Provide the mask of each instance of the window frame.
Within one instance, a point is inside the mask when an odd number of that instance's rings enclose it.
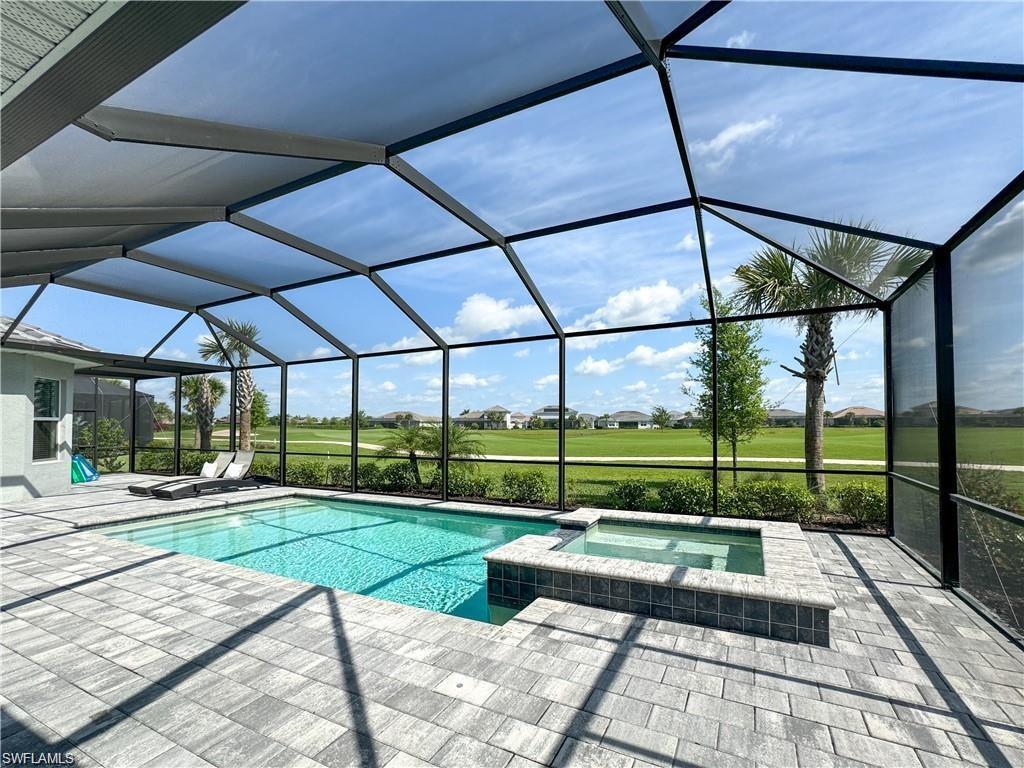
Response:
[[[33,388],[32,445],[33,451],[32,464],[60,461],[60,424],[62,420],[62,397],[64,389],[62,380],[48,377],[34,376],[33,381]],[[56,384],[57,390],[55,412],[55,416],[39,416],[36,412],[37,401],[35,395],[39,382],[52,382]],[[36,458],[35,453],[36,422],[55,423],[52,442],[52,454],[44,458]]]

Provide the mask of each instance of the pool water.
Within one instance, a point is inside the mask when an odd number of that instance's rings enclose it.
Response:
[[[488,604],[484,554],[525,534],[545,534],[558,527],[550,524],[492,516],[447,513],[411,507],[396,507],[348,501],[294,499],[244,505],[217,511],[104,529],[112,537],[197,556],[444,613],[497,624],[505,623],[517,611]]]
[[[616,524],[602,521],[565,545],[562,551],[575,553],[636,560],[687,567],[759,575],[764,574],[763,557],[760,536],[694,527],[651,527]]]

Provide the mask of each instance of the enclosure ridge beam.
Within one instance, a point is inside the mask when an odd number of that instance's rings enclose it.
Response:
[[[125,253],[127,259],[179,274],[199,279],[256,295],[270,296],[271,290],[267,289],[250,282],[221,274],[210,270],[180,263],[161,257],[140,249],[136,249]]]
[[[886,232],[873,230],[858,226],[845,224],[841,222],[832,222],[815,218],[712,197],[703,197],[702,202],[711,205],[770,218],[788,221],[812,227],[831,230],[924,250],[933,251],[938,248],[939,244],[919,239],[896,235]]]
[[[304,325],[351,359],[356,358],[356,353],[348,346],[288,300],[275,292],[271,296],[272,300],[287,311]]]
[[[75,125],[107,141],[148,144],[228,152],[367,164],[383,164],[387,149],[382,145],[350,140],[313,136],[124,108],[100,105],[94,108],[75,121]]]
[[[445,351],[448,347],[447,342],[400,296],[379,273],[370,273],[369,279],[387,298],[405,314],[407,318],[439,348]]]
[[[191,312],[186,312],[163,337],[143,356],[143,360],[147,360],[181,328],[188,319],[195,314]]]
[[[5,343],[10,337],[40,297],[49,283],[47,282],[39,285],[23,307],[19,312],[12,320],[0,339],[0,344]]]
[[[704,4],[662,39],[659,54],[663,57],[669,47],[675,44],[681,39],[692,32],[729,4],[729,0],[711,0]]]
[[[48,272],[8,276],[0,276],[0,287],[5,288],[23,287],[25,286],[47,284],[53,281],[52,274]]]
[[[649,64],[659,71],[665,67],[659,51],[655,50],[652,42],[645,37],[630,14],[619,0],[606,0],[606,5],[619,21],[621,25],[637,46],[642,54]],[[638,3],[636,11],[641,10]]]
[[[95,246],[78,248],[46,249],[6,252],[2,253],[2,265],[0,265],[0,275],[7,277],[26,274],[40,274],[39,262],[45,265],[43,269],[47,272],[55,272],[55,267],[75,265],[76,268],[107,259],[123,256],[123,248],[119,244],[109,246]]]
[[[136,355],[116,354],[94,350],[90,350],[14,340],[9,340],[3,345],[10,349],[37,352],[53,352],[84,360],[93,361],[106,366],[115,367],[123,366],[140,367],[147,370],[161,372],[171,372],[180,371],[198,374],[224,372],[230,369],[224,366],[202,363],[187,362],[157,358],[145,359]]]
[[[619,20],[623,27],[654,67],[658,78],[688,190],[694,209],[694,216],[700,252],[710,319],[712,353],[711,358],[711,390],[717,391],[718,382],[717,373],[718,360],[717,349],[717,313],[713,281],[711,277],[700,199],[691,165],[682,121],[671,84],[671,72],[662,55],[662,51],[654,52],[649,42],[644,39],[621,3],[608,1],[608,5]],[[713,396],[711,417],[712,469],[712,513],[718,514],[718,398]]]
[[[396,156],[389,156],[386,162],[387,167],[398,176],[438,205],[496,245],[503,246],[505,242],[505,237],[465,206],[403,159]]]
[[[284,365],[284,360],[271,352],[254,340],[240,333],[225,322],[203,309],[198,309],[197,314],[209,323],[214,325],[226,334],[249,347],[278,365]]]
[[[446,344],[441,338],[394,290],[384,279],[370,270],[368,266],[292,234],[241,213],[232,213],[229,219],[232,223],[266,237],[347,269],[352,273],[365,276],[423,332],[440,348],[446,348]],[[337,279],[343,275],[332,275],[324,278]],[[277,295],[278,289],[272,289],[272,295]]]
[[[364,275],[369,275],[369,270],[365,265],[341,254],[321,246],[291,233],[239,212],[234,212],[229,215],[229,222],[257,234],[313,256],[353,272]]]
[[[518,277],[554,332],[560,336],[564,333],[557,319],[506,237],[403,159],[392,156],[387,159],[387,167],[420,192],[501,249]]]
[[[228,353],[219,335],[207,317],[202,317],[210,335],[214,340],[219,348],[223,358],[232,372],[232,385],[234,381],[233,375],[235,368],[234,362]],[[232,401],[234,399],[232,391]],[[233,429],[232,431],[232,440],[233,438]]]
[[[197,307],[187,304],[148,296],[135,292],[109,286],[102,286],[90,282],[82,281],[70,276],[55,278],[56,283],[81,290],[104,294],[114,297],[174,309],[185,312],[195,312]]]
[[[799,261],[806,266],[826,275],[831,279],[862,295],[877,304],[884,305],[885,301],[865,288],[858,285],[839,273],[802,255],[797,251],[781,244],[777,241],[747,225],[734,219],[709,205],[702,205],[706,210],[724,221]]]
[[[554,333],[560,338],[564,338],[564,330],[525,267],[511,244],[506,242],[502,248],[509,262]]]
[[[832,54],[700,46],[674,45],[666,50],[668,58],[705,61],[880,74],[962,79],[1024,83],[1024,65],[1005,63],[915,59]]]
[[[4,128],[0,145],[1,167],[5,168],[61,130],[78,116],[100,103],[241,6],[242,2],[132,2],[102,3],[4,93],[1,115]]]
[[[186,223],[206,223],[226,220],[227,212],[223,206],[169,206],[167,207],[49,208],[36,207],[28,208],[5,208],[0,211],[0,227],[4,230],[79,227],[129,226]]]

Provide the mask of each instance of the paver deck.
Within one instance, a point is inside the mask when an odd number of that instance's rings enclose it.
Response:
[[[123,541],[72,527],[77,520],[122,519],[149,509],[188,509],[189,503],[130,499],[123,488],[137,477],[121,474],[58,496],[2,507],[2,750],[70,752],[81,766],[436,766],[518,768],[535,765],[641,768],[648,766],[883,766],[1024,765],[1024,654],[883,538],[813,533],[807,537],[836,600],[829,648],[820,648],[541,599],[501,628]],[[252,491],[233,495],[247,502],[272,491]]]

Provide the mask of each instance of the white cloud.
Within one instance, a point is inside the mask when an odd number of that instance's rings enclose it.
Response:
[[[388,392],[393,392],[397,390],[397,386],[393,382],[389,381],[384,381],[377,387],[381,390]]]
[[[679,369],[681,370],[672,371],[659,377],[661,380],[670,381],[689,382],[693,381],[689,372],[684,369]]]
[[[737,148],[774,131],[778,128],[780,121],[776,115],[752,121],[741,121],[728,125],[708,141],[696,141],[691,144],[691,149],[695,155],[706,159],[707,166],[712,170],[720,170],[733,161],[736,155]]]
[[[757,34],[746,30],[744,30],[739,33],[733,35],[728,38],[726,42],[726,47],[731,48],[748,48],[753,42]]]
[[[519,358],[524,358],[529,356],[530,352],[530,348],[525,348],[518,350],[514,353],[514,357]]]
[[[442,357],[442,352],[439,350],[435,351],[412,354],[404,357],[401,359],[406,365],[419,366],[423,366],[435,364],[441,361]]]
[[[469,388],[482,388],[489,387],[501,381],[503,377],[499,375],[487,377],[479,377],[472,373],[466,372],[457,374],[450,376],[450,386]]]
[[[390,351],[417,348],[428,346],[432,346],[432,342],[423,335],[419,334],[415,336],[404,336],[397,341],[389,344],[377,344],[371,350],[375,352]]]
[[[638,392],[646,390],[648,387],[647,383],[643,380],[640,380],[632,384],[623,386],[624,391],[633,392]]]
[[[685,342],[685,343],[660,351],[646,345],[639,345],[626,355],[626,360],[644,366],[667,368],[673,367],[686,360],[701,349],[700,342]]]
[[[478,293],[466,298],[456,315],[451,335],[461,341],[473,340],[494,332],[506,333],[511,330],[536,321],[543,317],[538,308],[532,304],[513,306],[510,299],[496,299],[484,293]]]
[[[164,347],[161,347],[156,350],[155,357],[159,358],[184,360],[188,359],[188,355],[185,352],[178,348],[168,349]],[[142,353],[148,352],[148,349]]]
[[[684,303],[702,290],[700,285],[696,283],[683,291],[671,285],[665,280],[661,280],[655,284],[623,290],[609,298],[604,306],[580,318],[569,330],[591,330],[612,327],[658,323],[668,321]]]
[[[557,373],[544,376],[535,380],[533,385],[538,389],[543,389],[558,382],[559,378]]]
[[[863,360],[871,356],[869,352],[860,352],[855,349],[845,353],[838,353],[835,360],[842,361],[848,360],[851,361]]]
[[[696,232],[690,231],[674,246],[674,250],[691,252],[699,250],[699,239]],[[712,231],[704,230],[705,245],[710,248],[714,243],[715,239]]]
[[[312,358],[316,358],[332,356],[335,350],[322,346],[315,348],[310,356]]]
[[[618,370],[623,366],[621,360],[596,359],[589,355],[585,359],[575,366],[574,371],[579,374],[586,375],[605,376]]]

